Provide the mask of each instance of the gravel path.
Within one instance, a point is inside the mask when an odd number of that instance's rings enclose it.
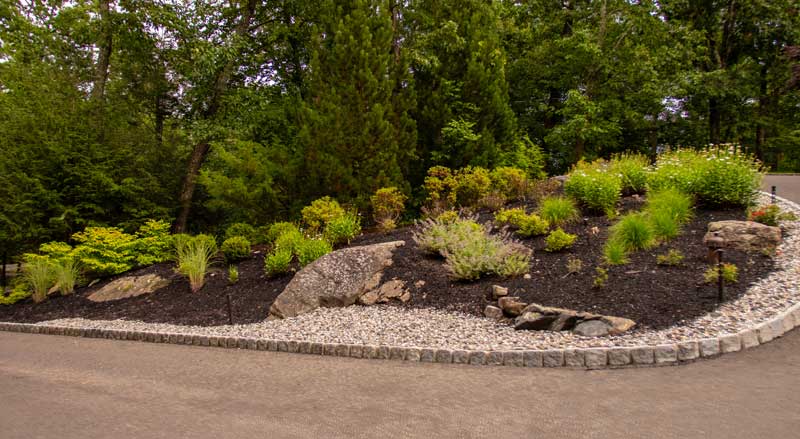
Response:
[[[332,343],[378,345],[442,349],[489,350],[538,349],[653,345],[716,337],[752,328],[800,301],[800,232],[800,221],[783,222],[784,241],[779,248],[776,258],[776,271],[750,287],[744,295],[735,301],[724,304],[714,312],[694,320],[658,331],[636,330],[617,337],[587,338],[566,332],[532,331],[517,331],[506,325],[497,324],[493,320],[456,313],[426,309],[407,309],[383,306],[335,308],[325,308],[291,319],[244,325],[208,327],[181,326],[120,320],[110,321],[98,321],[81,319],[62,319],[43,322],[38,324],[75,327],[168,332],[212,336],[232,336],[278,340],[306,341],[316,343]],[[800,215],[800,205],[780,198],[778,203],[784,211],[792,211]],[[764,193],[762,201],[769,202],[769,197]]]

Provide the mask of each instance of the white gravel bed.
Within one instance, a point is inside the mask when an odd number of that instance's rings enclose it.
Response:
[[[547,349],[655,345],[717,337],[749,329],[800,302],[800,232],[800,221],[783,222],[784,238],[776,256],[776,270],[765,278],[753,284],[742,297],[719,307],[716,311],[696,319],[665,329],[655,331],[639,329],[616,337],[589,338],[578,336],[568,332],[518,331],[489,319],[452,312],[428,309],[407,309],[388,306],[325,308],[291,319],[243,325],[208,327],[183,326],[122,320],[100,321],[81,319],[63,319],[41,322],[40,325],[178,333],[196,335],[252,338],[320,343],[355,344],[459,350],[487,350]],[[800,216],[800,205],[778,198],[778,203],[784,211],[793,211]],[[769,196],[762,193],[762,201],[769,202]]]

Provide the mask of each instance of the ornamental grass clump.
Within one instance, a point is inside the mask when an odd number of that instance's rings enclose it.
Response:
[[[599,160],[590,164],[581,162],[574,167],[564,184],[565,193],[579,202],[588,209],[604,213],[611,218],[616,215],[616,206],[622,195],[622,182],[620,176],[609,169],[608,162]]]
[[[648,178],[648,189],[652,191],[667,188],[675,188],[695,197],[700,204],[711,206],[747,206],[752,204],[757,195],[764,172],[763,165],[752,156],[745,153],[735,145],[720,145],[706,148],[701,150],[679,149],[665,153],[659,156]]]
[[[604,260],[608,265],[623,265],[629,263],[628,254],[625,244],[619,241],[613,240],[608,240],[603,248]]]
[[[611,227],[611,236],[608,240],[621,244],[626,251],[635,251],[648,249],[655,245],[656,237],[652,224],[646,216],[640,213],[631,213],[622,217],[616,224]]]
[[[46,300],[48,291],[53,285],[55,276],[52,261],[45,257],[31,257],[23,265],[23,277],[32,290],[32,298],[35,303],[40,303]]]
[[[505,277],[521,275],[529,271],[531,251],[523,245],[510,239],[507,234],[492,235],[490,227],[479,224],[473,219],[459,219],[453,222],[442,222],[430,218],[419,223],[413,234],[413,239],[421,249],[429,253],[438,253],[446,259],[445,265],[455,280],[475,280],[486,274],[495,274]]]
[[[559,227],[570,223],[578,219],[580,215],[579,211],[575,204],[571,199],[564,197],[546,197],[540,201],[538,209],[538,215],[545,220],[551,225]]]
[[[204,285],[207,272],[213,258],[217,252],[217,246],[214,238],[207,235],[199,235],[186,239],[180,239],[176,246],[178,272],[187,277],[189,281],[191,290],[194,293],[198,292]]]
[[[52,262],[52,267],[55,283],[61,295],[64,296],[73,294],[80,274],[79,262],[72,258],[66,258]]]
[[[693,214],[693,200],[691,196],[675,188],[666,188],[656,191],[652,191],[647,194],[646,204],[644,210],[651,214],[658,212],[666,212],[680,224],[684,224],[692,218]]]

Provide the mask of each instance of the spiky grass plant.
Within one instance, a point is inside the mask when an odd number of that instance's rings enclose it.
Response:
[[[204,285],[205,281],[205,276],[212,261],[217,252],[216,242],[213,238],[206,235],[199,235],[181,242],[177,249],[178,268],[178,272],[186,276],[189,280],[191,291],[194,293],[198,292]]]
[[[541,200],[538,210],[538,213],[541,218],[547,221],[553,226],[559,227],[574,221],[580,216],[579,211],[573,200],[565,197],[547,197]]]
[[[62,296],[70,295],[74,293],[75,288],[80,272],[79,265],[77,261],[71,258],[66,258],[56,262],[52,263],[52,267],[56,284]]]
[[[29,284],[33,291],[32,297],[35,303],[43,302],[47,297],[48,290],[53,286],[54,278],[54,272],[52,262],[44,257],[38,257],[28,260],[23,266],[23,274],[25,281]]]

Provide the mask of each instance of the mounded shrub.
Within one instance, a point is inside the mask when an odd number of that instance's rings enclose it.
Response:
[[[556,252],[571,247],[577,239],[577,235],[567,233],[560,228],[559,228],[549,233],[545,240],[546,245],[545,250],[549,252]]]
[[[226,229],[224,236],[225,240],[235,237],[243,237],[252,242],[256,237],[257,233],[256,229],[252,225],[245,223],[234,223]]]
[[[301,233],[299,228],[294,223],[286,222],[276,222],[269,226],[267,230],[265,238],[267,242],[271,244],[275,242],[277,238],[286,232],[296,232],[299,234]]]
[[[333,245],[337,245],[347,243],[348,245],[350,241],[361,233],[361,219],[359,215],[355,213],[349,212],[345,214],[331,219],[325,224],[323,235],[327,241]]]
[[[291,250],[284,248],[278,248],[265,257],[265,270],[268,276],[272,276],[289,272],[291,263],[294,256]]]
[[[300,242],[296,250],[298,261],[301,266],[305,266],[319,258],[331,252],[333,249],[331,245],[327,240],[314,238],[310,239],[306,239]]]
[[[308,227],[312,230],[320,230],[327,223],[333,219],[343,216],[346,212],[337,201],[327,196],[325,196],[312,202],[309,206],[304,207],[301,212],[303,220]]]
[[[621,181],[623,195],[624,194],[628,195],[633,194],[641,194],[646,190],[650,163],[650,159],[646,156],[640,154],[630,153],[624,153],[613,156],[609,163],[609,170],[618,175]]]
[[[251,254],[251,245],[249,240],[242,236],[237,235],[229,238],[224,241],[221,247],[221,249],[227,262],[237,262],[249,258]]]
[[[607,162],[597,161],[591,164],[579,163],[568,176],[564,184],[565,193],[576,200],[589,209],[605,213],[609,218],[616,215],[616,206],[622,195],[622,183],[619,175],[609,170]]]
[[[404,210],[407,197],[396,187],[379,188],[371,198],[371,202],[374,219],[380,228],[385,231],[391,230],[395,228],[398,221]]]

